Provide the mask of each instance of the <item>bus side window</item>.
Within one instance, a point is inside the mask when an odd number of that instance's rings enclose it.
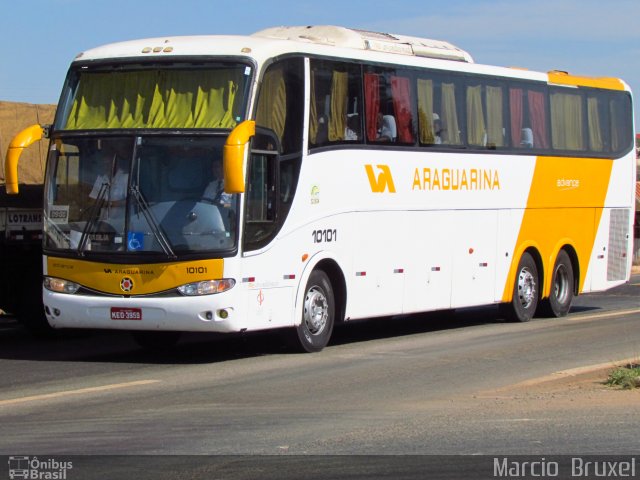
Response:
[[[247,176],[246,201],[244,216],[245,233],[243,243],[244,250],[253,250],[265,246],[274,238],[282,224],[291,204],[291,199],[295,191],[302,152],[302,133],[304,109],[304,64],[302,58],[290,58],[285,61],[278,61],[268,66],[263,76],[256,106],[256,134],[252,141],[252,150],[249,160]],[[285,165],[287,176],[283,176],[279,170]],[[283,177],[283,185],[279,184]]]
[[[631,96],[626,92],[616,92],[610,94],[609,109],[610,122],[608,131],[610,132],[610,150],[617,153],[623,151],[629,147],[633,140],[632,135],[633,130],[629,125],[628,120],[632,115]]]
[[[439,97],[440,111],[440,117],[442,125],[441,137],[443,145],[462,146],[461,126],[459,121],[460,113],[460,102],[458,96],[457,85],[453,79],[446,79],[437,85],[436,96]]]
[[[509,88],[509,107],[511,147],[517,149],[535,148],[533,149],[549,149],[546,100],[547,96],[545,91],[531,88],[526,88],[526,85],[521,85],[515,84]]]
[[[469,82],[466,88],[466,102],[467,142],[470,147],[495,149],[504,146],[504,134],[505,133],[503,91],[502,87],[478,82]]]
[[[610,144],[608,133],[605,127],[608,121],[606,104],[601,95],[591,93],[587,95],[587,122],[589,141],[589,150],[597,152],[603,152]]]
[[[276,232],[277,192],[277,155],[262,151],[256,151],[251,153],[249,160],[247,180],[245,215],[245,225],[244,246],[246,250],[258,249],[264,246],[272,239]]]
[[[419,138],[420,144],[425,145],[461,146],[463,142],[460,122],[463,117],[460,109],[462,105],[461,98],[456,94],[459,90],[454,77],[443,77],[434,74],[433,78],[427,78],[420,76],[417,80],[417,98],[419,125]]]
[[[551,124],[551,129],[552,147],[557,150],[584,151],[586,148],[585,133],[584,129],[585,121],[583,96],[578,92],[567,92],[554,89],[550,94]]]
[[[370,67],[364,74],[365,113],[367,128],[367,142],[396,142],[407,145],[413,145],[415,141],[414,123],[414,113],[415,103],[413,99],[413,90],[410,73],[402,70],[384,68]]]
[[[304,82],[303,61],[300,57],[274,63],[268,67],[262,79],[255,116],[257,126],[273,130],[276,134],[282,146],[282,155],[302,151],[303,101]]]
[[[312,148],[326,145],[346,142],[351,143],[362,143],[361,110],[362,106],[360,79],[361,70],[359,65],[312,59],[311,64],[311,99],[309,117],[309,143]]]

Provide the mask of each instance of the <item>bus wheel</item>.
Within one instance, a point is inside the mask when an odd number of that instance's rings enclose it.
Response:
[[[505,305],[504,313],[507,320],[517,322],[526,322],[532,319],[538,304],[538,285],[539,279],[536,265],[532,257],[529,253],[525,252],[522,256],[519,263],[516,274],[513,296],[511,303]]]
[[[551,317],[562,317],[568,314],[574,295],[574,277],[572,263],[566,251],[562,250],[559,253],[554,266],[552,281],[552,286],[549,298],[544,300],[541,305],[543,315]]]
[[[173,331],[137,331],[132,334],[135,341],[139,346],[146,350],[157,352],[161,352],[170,349],[176,345],[180,339],[181,333]]]
[[[312,271],[306,287],[303,300],[303,310],[301,322],[295,329],[296,350],[310,353],[321,351],[328,343],[333,329],[335,314],[335,304],[332,286],[326,273],[320,270]]]

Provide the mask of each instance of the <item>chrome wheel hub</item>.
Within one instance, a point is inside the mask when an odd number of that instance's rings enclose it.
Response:
[[[560,265],[557,269],[555,274],[554,289],[554,295],[558,302],[562,304],[566,302],[569,294],[569,278],[567,270],[564,265]]]
[[[313,335],[318,335],[324,330],[327,324],[329,306],[323,291],[317,287],[312,287],[306,294],[304,304],[303,320],[309,331]]]
[[[518,295],[521,306],[525,309],[529,309],[534,302],[537,294],[536,291],[536,282],[533,274],[526,268],[525,268],[520,271],[518,278]]]

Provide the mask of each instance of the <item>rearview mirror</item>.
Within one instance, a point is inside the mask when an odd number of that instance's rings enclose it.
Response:
[[[244,171],[243,166],[246,155],[246,147],[249,141],[255,134],[255,121],[246,120],[235,127],[229,135],[225,143],[223,150],[224,188],[226,193],[244,193],[245,187]]]
[[[42,139],[45,135],[45,129],[40,125],[36,124],[28,127],[21,131],[14,137],[9,146],[5,162],[5,186],[7,194],[14,195],[19,193],[18,180],[18,167],[19,159],[25,148]]]

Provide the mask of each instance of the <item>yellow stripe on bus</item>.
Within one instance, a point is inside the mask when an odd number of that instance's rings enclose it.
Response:
[[[88,288],[107,293],[116,294],[138,295],[149,294],[165,291],[188,283],[223,278],[224,260],[220,259],[191,261],[140,265],[136,264],[111,264],[81,260],[47,257],[47,272],[49,276],[72,280]]]
[[[571,75],[567,73],[559,71],[548,72],[548,82],[551,84],[589,87],[623,91],[625,89],[623,83],[620,79],[607,77],[586,77]]]
[[[538,251],[542,259],[544,276],[542,288],[543,297],[548,297],[551,286],[551,272],[558,252],[565,245],[569,245],[575,250],[579,264],[579,291],[583,290],[584,283],[607,193],[613,164],[611,160],[599,159],[549,157],[538,157],[528,199],[503,296],[503,302],[509,302],[512,298],[514,282],[518,263],[524,251],[531,247]]]

